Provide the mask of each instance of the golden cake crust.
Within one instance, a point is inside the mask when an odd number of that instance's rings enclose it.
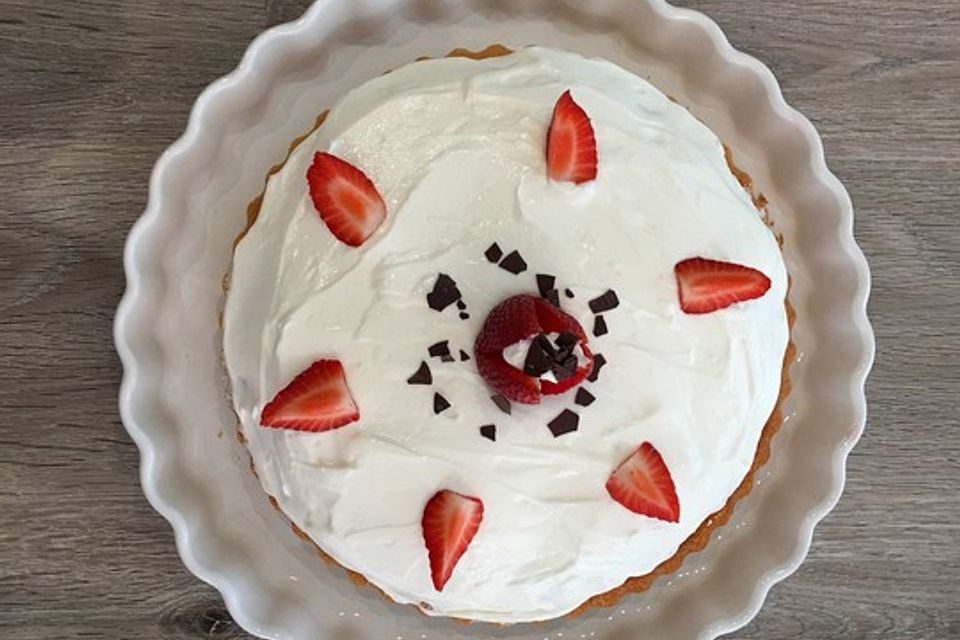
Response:
[[[751,491],[756,473],[769,458],[772,439],[783,423],[783,405],[790,391],[789,368],[795,357],[796,349],[791,337],[784,354],[780,389],[777,401],[761,433],[752,465],[738,486],[728,498],[723,507],[705,519],[695,531],[680,545],[675,553],[646,574],[629,578],[623,584],[608,591],[589,598],[566,616],[574,617],[593,607],[612,607],[626,594],[646,591],[658,577],[674,573],[681,565],[686,556],[704,548],[715,530],[730,519],[737,503]],[[259,217],[267,180],[283,168],[293,151],[323,124],[330,110],[326,110],[319,114],[311,129],[291,142],[284,160],[271,168],[266,176],[264,189],[248,206],[246,212],[246,225],[234,241],[234,250]],[[748,193],[768,224],[772,227],[766,210],[767,198],[755,189],[751,176],[734,163],[731,149],[724,143],[725,158],[732,174]],[[355,584],[371,586],[392,602],[390,597],[359,573],[342,566],[314,542],[307,533],[291,521],[290,526],[296,536],[313,546],[324,560],[343,569]],[[514,52],[502,44],[493,44],[480,51],[458,48],[451,51],[446,57],[463,57],[481,59],[504,56]],[[788,300],[786,306],[788,325],[792,331],[796,313]],[[265,492],[270,503],[278,512],[283,513],[275,497]],[[246,439],[237,419],[237,438],[245,446]],[[229,273],[224,276],[223,287],[225,294],[229,286]],[[250,468],[254,475],[258,475],[251,455]],[[473,623],[471,619],[453,618],[464,623]],[[428,603],[420,603],[421,608],[429,609]],[[423,56],[416,61],[430,59]],[[778,240],[782,247],[782,237],[778,236]]]

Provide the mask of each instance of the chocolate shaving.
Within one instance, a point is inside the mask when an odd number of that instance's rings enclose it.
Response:
[[[447,409],[452,405],[439,393],[435,393],[433,403],[433,409],[435,414],[439,414]]]
[[[485,256],[489,262],[493,263],[497,263],[501,258],[503,256],[503,252],[497,243],[493,243],[485,252]]]
[[[450,354],[445,354],[441,356],[440,355],[441,362],[447,363],[456,361],[455,360],[455,358]]]
[[[427,301],[430,308],[436,311],[440,312],[461,298],[462,295],[453,279],[446,274],[440,273],[430,293],[427,294]]]
[[[551,359],[555,359],[558,353],[558,351],[554,344],[552,343],[546,334],[540,333],[534,339],[544,351],[545,353],[549,355]]]
[[[461,299],[456,302],[457,309],[461,311],[466,310],[467,306],[465,302]]]
[[[419,367],[415,373],[407,379],[407,383],[411,385],[428,385],[432,384],[432,375],[428,365],[425,361],[422,361]]]
[[[594,354],[593,363],[593,368],[591,372],[587,378],[587,381],[594,382],[598,379],[599,375],[601,369],[607,362],[605,358],[601,353]]]
[[[572,357],[573,351],[573,347],[571,346],[559,348],[554,358],[554,362],[563,362]]]
[[[491,397],[492,402],[504,413],[508,415],[512,414],[512,407],[510,402],[504,395],[496,394]]]
[[[590,406],[596,399],[594,395],[584,388],[581,387],[577,390],[575,398],[575,404],[585,407]]]
[[[531,343],[524,362],[523,372],[527,375],[538,378],[547,372],[553,369],[555,365],[552,353],[548,352],[547,346],[553,351],[552,346],[543,334],[539,334]]]
[[[499,264],[499,267],[515,275],[517,275],[523,272],[527,269],[527,264],[516,249],[506,256]]]
[[[540,333],[531,342],[524,362],[523,371],[526,375],[538,378],[551,371],[556,381],[564,380],[574,375],[578,369],[579,360],[574,350],[580,339],[574,334],[565,331],[559,335],[555,345],[546,334]]]
[[[466,320],[470,317],[469,313],[465,312],[460,312],[458,317],[462,320]]]
[[[605,293],[600,296],[589,301],[589,307],[594,314],[599,314],[616,308],[619,304],[619,300],[616,294],[612,289],[608,289]]]
[[[480,433],[482,437],[486,438],[492,441],[496,441],[496,426],[492,424],[487,424],[489,425],[484,425],[479,428]]]
[[[577,335],[570,332],[561,332],[556,340],[556,345],[562,349],[568,348],[571,349],[579,342],[579,338]]]
[[[571,354],[560,361],[555,362],[552,371],[558,382],[566,379],[572,376],[576,373],[578,362],[576,355]]]
[[[565,287],[564,292],[567,298],[574,298],[574,292],[570,289]]]
[[[428,352],[431,357],[438,357],[442,358],[450,355],[449,340],[445,340],[433,344],[428,348]]]
[[[555,438],[577,430],[579,422],[579,418],[578,414],[568,409],[564,409],[559,415],[548,423],[548,427]]]
[[[459,352],[460,361],[466,361],[470,359],[470,357],[465,351],[461,349]]]
[[[594,321],[593,334],[596,338],[604,335],[608,333],[608,328],[604,318],[602,315],[596,315]]]
[[[542,297],[546,298],[549,292],[555,289],[556,276],[548,274],[536,274],[536,280],[539,292]]]
[[[542,297],[552,304],[554,306],[559,308],[560,304],[559,291],[556,289],[552,289],[547,292]]]

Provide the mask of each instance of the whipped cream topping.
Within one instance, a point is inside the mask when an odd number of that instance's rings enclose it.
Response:
[[[418,604],[428,613],[503,623],[547,619],[569,612],[590,597],[654,569],[726,501],[752,464],[761,431],[777,400],[788,330],[784,304],[788,278],[776,240],[725,163],[722,144],[710,130],[650,84],[611,63],[553,50],[529,47],[512,55],[479,61],[455,58],[418,62],[370,81],[348,94],[269,181],[258,220],[236,249],[224,319],[224,346],[235,408],[262,484],[292,521],[342,565],[359,572],[398,602]],[[428,346],[442,339],[469,353],[489,309],[513,294],[537,291],[535,273],[550,273],[577,297],[560,301],[586,328],[593,325],[587,301],[613,287],[621,305],[604,314],[610,332],[588,344],[608,361],[597,381],[586,385],[597,400],[587,408],[574,406],[572,392],[503,414],[471,361],[443,362],[426,354]],[[327,230],[309,198],[305,174],[316,150],[328,150],[361,168],[377,186],[389,209],[385,223],[360,249],[343,245]],[[334,431],[312,434],[259,427],[260,411],[291,379],[320,357],[340,359],[361,414],[360,421]],[[761,269],[773,282],[762,299],[703,315],[686,315],[679,309],[673,266],[696,255]],[[441,593],[434,590],[421,531],[422,508],[436,491],[447,488],[483,500],[484,522]],[[611,471],[644,441],[654,444],[672,474],[682,508],[676,524],[636,515],[611,499],[604,486]],[[553,105],[567,88],[592,119],[598,145],[599,176],[583,186],[548,181],[543,147]],[[453,305],[441,313],[429,309],[424,297],[441,271],[454,277],[468,307],[465,321]],[[520,252],[531,268],[516,276],[487,261],[483,252],[493,243]],[[567,407],[580,413],[579,430],[555,439],[545,425]],[[411,386],[405,382],[424,359],[431,365],[433,386]],[[431,397],[440,391],[453,407],[434,416]],[[484,424],[497,425],[495,443],[478,434]]]

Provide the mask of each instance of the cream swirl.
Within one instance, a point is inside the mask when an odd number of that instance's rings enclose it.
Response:
[[[654,569],[726,501],[752,464],[760,433],[777,400],[788,331],[784,302],[788,280],[777,242],[725,164],[722,145],[710,130],[644,80],[608,62],[539,47],[481,61],[455,58],[418,62],[372,80],[346,95],[269,181],[258,220],[236,249],[224,319],[224,347],[235,407],[262,484],[289,517],[339,563],[360,573],[400,603],[429,603],[428,613],[499,622],[543,620],[567,613],[588,598]],[[589,389],[598,400],[580,412],[580,430],[555,439],[545,425],[573,401],[569,395],[548,398],[539,406],[515,406],[509,417],[497,409],[471,361],[446,363],[427,357],[427,346],[442,339],[469,353],[486,313],[500,300],[520,292],[535,292],[535,273],[550,273],[577,297],[561,297],[564,308],[590,330],[588,300],[613,287],[621,305],[605,315],[610,333],[589,342],[609,363]],[[334,239],[309,199],[305,174],[316,150],[327,150],[362,168],[378,187],[388,207],[387,221],[361,248],[351,248]],[[312,434],[260,428],[259,411],[290,379],[321,356],[340,359],[361,413],[360,421],[335,431]],[[766,273],[774,284],[763,298],[705,315],[685,315],[678,306],[673,267],[678,261],[697,255],[749,265]],[[442,593],[433,589],[420,523],[424,503],[441,487],[481,498],[485,507],[483,524]],[[603,486],[612,469],[644,440],[657,447],[672,474],[681,505],[680,521],[674,524],[636,515],[612,500]],[[599,176],[580,187],[547,180],[544,155],[545,135],[554,103],[567,88],[592,119],[598,144]],[[469,306],[466,321],[452,307],[439,314],[426,306],[425,295],[440,272],[453,276]],[[484,259],[491,242],[521,253],[531,268],[515,276]],[[405,384],[422,359],[431,362],[433,387]],[[431,399],[436,390],[453,404],[449,410],[434,416]],[[485,423],[498,426],[494,443],[478,434]]]

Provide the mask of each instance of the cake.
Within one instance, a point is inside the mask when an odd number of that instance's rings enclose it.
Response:
[[[552,49],[535,47],[418,61],[367,82],[344,96],[273,172],[236,247],[223,318],[223,349],[239,429],[262,487],[299,533],[333,560],[392,599],[433,615],[504,624],[550,619],[645,588],[701,546],[750,486],[751,473],[765,460],[787,384],[785,366],[789,358],[788,278],[778,243],[720,140],[704,124],[649,83],[612,63]]]

